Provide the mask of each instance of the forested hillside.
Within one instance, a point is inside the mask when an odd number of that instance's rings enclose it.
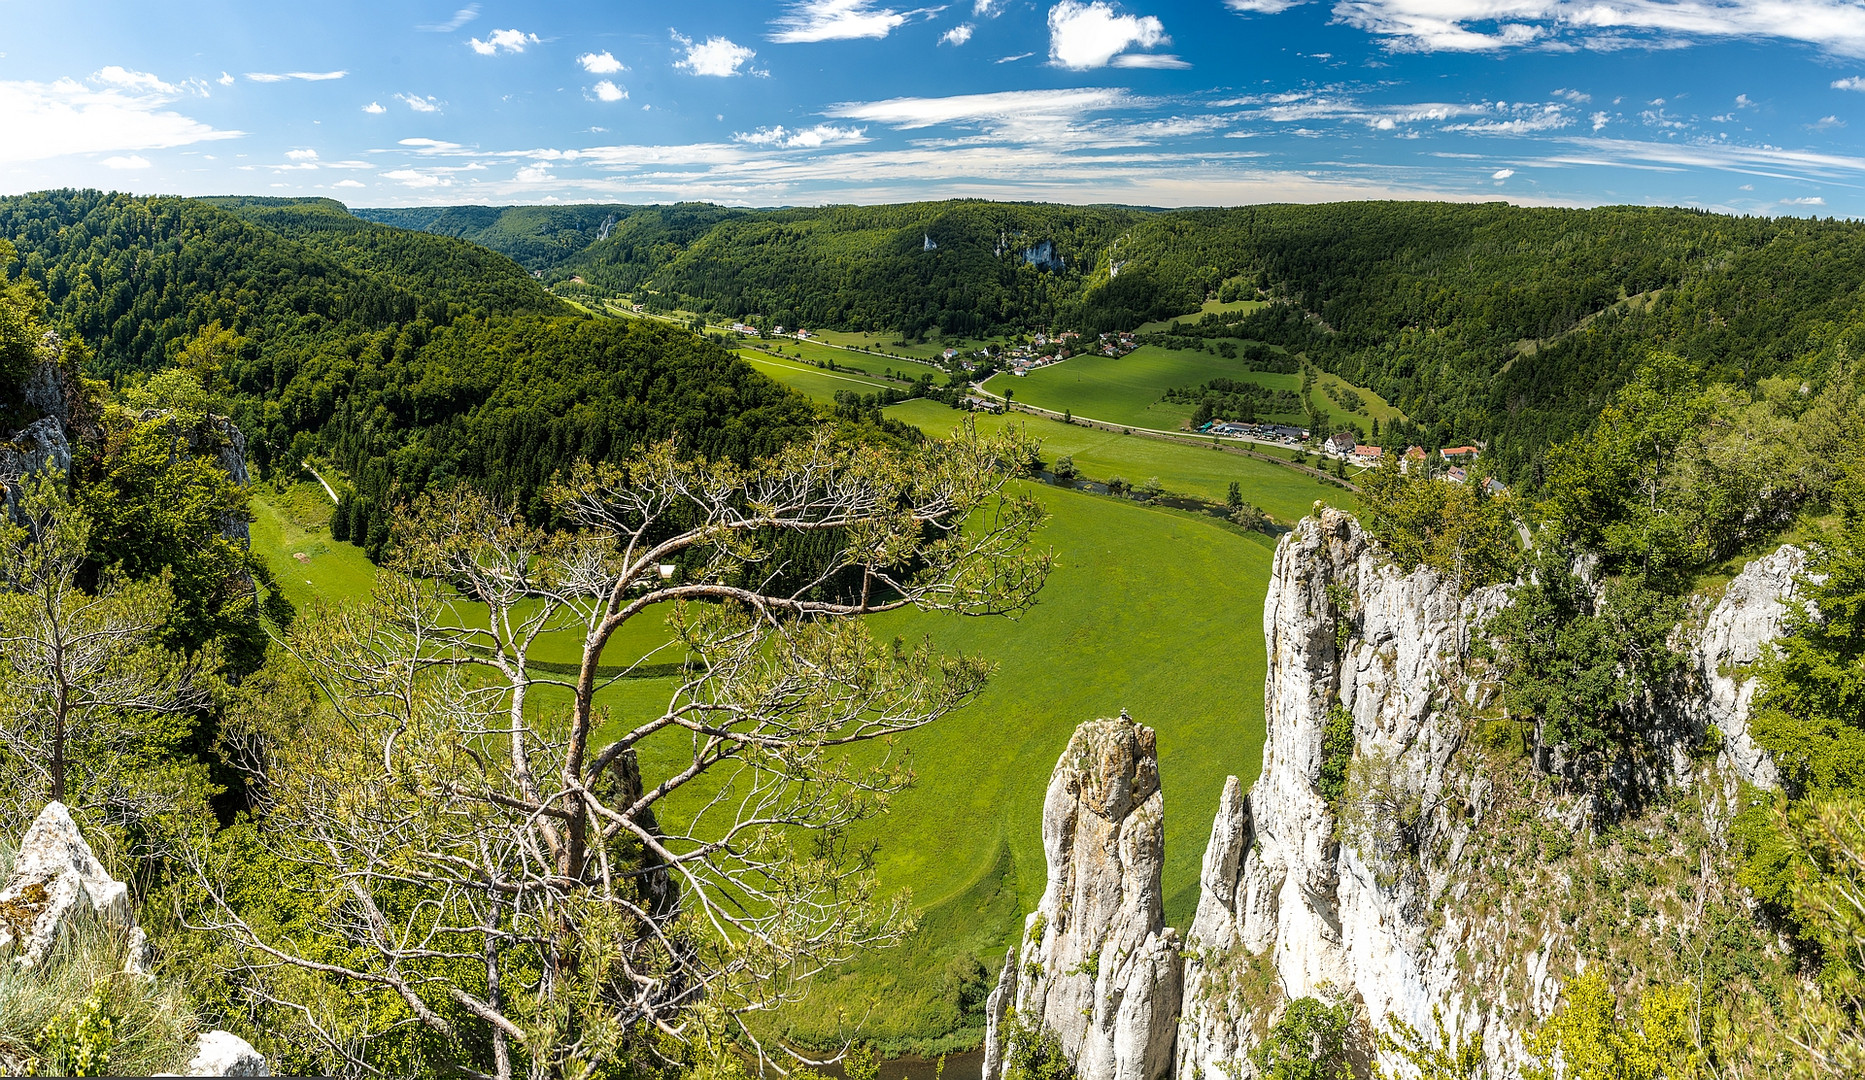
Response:
[[[178,361],[186,349],[207,369],[212,408],[231,416],[250,439],[252,464],[263,474],[277,461],[327,453],[351,478],[366,512],[357,534],[378,555],[387,535],[387,506],[445,478],[471,479],[538,512],[537,490],[574,461],[613,459],[641,441],[678,432],[700,451],[741,460],[773,450],[814,416],[809,404],[755,372],[724,349],[673,328],[579,317],[507,257],[464,241],[364,222],[329,200],[139,198],[91,191],[58,191],[0,199],[0,239],[12,239],[20,255],[12,274],[39,283],[47,296],[49,323],[90,348],[89,371],[128,386]]]
[[[1675,351],[1718,379],[1752,380],[1779,372],[1854,308],[1853,284],[1865,276],[1865,228],[1848,222],[1733,217],[1667,208],[1536,209],[1499,204],[1369,203],[1173,211],[956,201],[899,206],[745,211],[706,205],[368,211],[375,218],[474,238],[546,272],[547,280],[608,294],[626,293],[648,306],[822,328],[965,337],[1048,328],[1121,329],[1197,311],[1204,300],[1266,298],[1276,303],[1248,318],[1218,319],[1200,334],[1278,343],[1394,404],[1414,422],[1398,434],[1437,446],[1477,440],[1493,443],[1495,467],[1513,482],[1539,483],[1546,446],[1580,430],[1652,350]],[[596,241],[601,222],[613,221],[609,238]]]

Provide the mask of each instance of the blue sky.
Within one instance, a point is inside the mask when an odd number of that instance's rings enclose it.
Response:
[[[1757,214],[1865,215],[1865,0],[954,0],[527,4],[506,2],[124,3],[50,4],[0,0],[0,192],[87,185],[143,193],[329,195],[353,205],[705,200],[746,205],[805,205],[965,196],[1174,206],[1377,197],[1500,198],[1535,204],[1660,203]]]

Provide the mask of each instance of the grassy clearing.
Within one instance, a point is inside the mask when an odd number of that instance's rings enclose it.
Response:
[[[358,546],[330,539],[328,521],[333,507],[325,491],[314,480],[292,484],[283,491],[263,484],[253,486],[251,505],[254,517],[251,529],[253,550],[265,559],[285,597],[302,610],[321,597],[335,600],[368,595],[374,581],[374,568]]]
[[[935,338],[922,342],[901,344],[899,334],[892,332],[848,332],[811,330],[813,336],[831,345],[877,350],[894,358],[902,357],[926,361],[934,360],[947,348],[958,348],[962,352],[980,348],[987,343],[984,339]]]
[[[1181,320],[1190,323],[1206,314],[1237,311],[1250,312],[1266,306],[1266,302],[1251,300],[1224,302],[1209,300],[1204,303],[1199,311],[1169,319],[1146,323],[1137,328],[1138,333],[1166,332],[1170,329],[1172,322]]]
[[[1377,419],[1382,426],[1403,415],[1400,410],[1369,389],[1350,384],[1336,375],[1317,371],[1316,383],[1311,394],[1314,405],[1328,411],[1331,423],[1340,426],[1357,422],[1362,429],[1368,428],[1368,419]],[[1350,391],[1359,396],[1364,403],[1359,412],[1351,412],[1342,408],[1325,392],[1330,385],[1338,391]]]
[[[778,357],[752,349],[740,349],[736,352],[755,369],[821,403],[833,403],[836,392],[851,391],[862,393],[873,393],[881,389],[896,388],[898,384],[844,371],[826,371],[793,359]]]
[[[1239,483],[1244,499],[1286,523],[1308,513],[1317,498],[1350,510],[1358,506],[1351,492],[1318,482],[1303,474],[1240,455],[1214,452],[1202,447],[1137,436],[1130,436],[1023,415],[1003,416],[977,415],[981,430],[997,430],[1012,424],[1027,424],[1031,433],[1041,441],[1044,460],[1052,464],[1058,456],[1069,455],[1080,472],[1097,481],[1118,475],[1136,484],[1156,475],[1167,491],[1222,501],[1231,482]],[[939,438],[949,434],[964,414],[932,402],[916,400],[887,408],[886,413]],[[1266,447],[1268,453],[1287,453]]]
[[[1014,390],[1014,400],[1054,411],[1070,410],[1077,415],[1113,423],[1171,431],[1180,429],[1192,416],[1192,406],[1162,403],[1160,399],[1168,388],[1196,386],[1217,378],[1230,378],[1299,392],[1300,376],[1250,371],[1239,361],[1196,350],[1172,350],[1145,345],[1124,357],[1078,356],[1020,377],[998,374],[987,383],[987,388],[999,394]],[[1279,418],[1300,423],[1300,416]]]

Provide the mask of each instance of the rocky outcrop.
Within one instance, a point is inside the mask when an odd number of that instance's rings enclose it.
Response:
[[[163,410],[149,409],[139,414],[141,423],[163,423],[171,439],[168,461],[173,462],[186,455],[211,461],[237,485],[243,487],[251,484],[247,458],[248,443],[242,431],[228,418],[211,414],[203,416],[193,423],[184,422],[184,418]],[[244,517],[228,514],[222,521],[222,535],[246,547],[250,547],[250,525]]]
[[[197,1040],[195,1054],[188,1064],[185,1076],[271,1076],[265,1057],[242,1038],[222,1030],[213,1030],[200,1035]]]
[[[1499,587],[1461,597],[1451,583],[1427,569],[1403,575],[1349,515],[1328,509],[1304,521],[1278,546],[1263,618],[1269,663],[1266,691],[1267,740],[1261,776],[1246,798],[1234,778],[1228,783],[1205,856],[1199,909],[1188,939],[1185,1016],[1178,1054],[1179,1076],[1248,1073],[1243,1053],[1268,1019],[1264,1011],[1283,998],[1348,996],[1363,1000],[1375,1020],[1392,1010],[1428,1031],[1431,1005],[1452,997],[1456,974],[1431,963],[1424,922],[1415,915],[1444,883],[1398,871],[1340,841],[1337,807],[1318,786],[1326,769],[1341,777],[1347,753],[1383,762],[1396,797],[1424,805],[1437,800],[1447,783],[1445,767],[1458,747],[1462,725],[1449,717],[1445,697],[1463,689],[1458,674],[1472,628],[1505,602]],[[1329,718],[1352,727],[1350,745],[1327,745]],[[1272,958],[1271,972],[1247,970],[1258,955]]]
[[[1760,658],[1765,647],[1782,633],[1789,610],[1798,593],[1798,582],[1807,565],[1804,550],[1788,544],[1767,557],[1751,562],[1729,584],[1721,600],[1711,610],[1690,654],[1700,682],[1690,708],[1702,730],[1714,728],[1720,732],[1723,752],[1736,774],[1749,783],[1769,789],[1778,786],[1779,774],[1773,761],[1751,736],[1747,722],[1758,681],[1745,670]]]
[[[106,927],[127,931],[131,925],[128,886],[113,879],[97,859],[65,806],[53,801],[46,806],[22,838],[12,868],[0,893],[0,954],[9,955],[23,967],[37,966],[72,919],[88,908]]]
[[[1170,1072],[1180,993],[1180,944],[1177,934],[1164,924],[1160,879],[1163,862],[1163,804],[1153,732],[1123,715],[1080,725],[1054,770],[1045,801],[1042,824],[1048,883],[1037,910],[1027,917],[1022,946],[1006,965],[989,1005],[984,1080],[996,1080],[1016,1034],[1005,1023],[1012,1002],[1019,1027],[1054,1034],[1082,1080],[1156,1080]]]

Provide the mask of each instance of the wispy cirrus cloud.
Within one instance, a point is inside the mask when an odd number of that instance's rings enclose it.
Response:
[[[457,10],[449,21],[420,25],[415,28],[422,32],[445,33],[454,32],[478,17],[481,6],[475,2]]]
[[[0,116],[6,116],[7,137],[0,140],[0,165],[79,155],[108,154],[121,160],[113,168],[147,168],[130,163],[138,151],[154,151],[241,137],[244,132],[219,129],[170,109],[181,88],[158,79],[106,77],[101,71],[96,80],[101,87],[66,78],[50,82],[0,81]],[[144,75],[124,69],[126,77]]]
[[[1678,47],[1699,41],[1733,38],[1795,40],[1841,55],[1865,55],[1865,6],[1854,0],[1488,0],[1337,0],[1333,10],[1337,21],[1389,39],[1389,47],[1402,51],[1488,52],[1525,47],[1613,49]]]
[[[409,93],[399,93],[394,95],[395,99],[401,101],[413,111],[421,113],[440,113],[445,103],[431,95],[417,95]]]
[[[884,38],[922,10],[904,12],[877,6],[875,0],[792,0],[783,13],[772,21],[771,41],[782,43],[807,43],[835,40]]]
[[[244,77],[250,81],[258,83],[276,83],[290,81],[307,81],[314,82],[344,79],[348,74],[347,69],[322,72],[300,71],[275,73],[267,72],[245,72]]]

